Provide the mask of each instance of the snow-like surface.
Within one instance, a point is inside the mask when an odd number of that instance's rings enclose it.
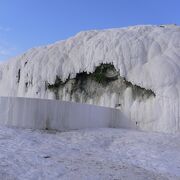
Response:
[[[59,133],[50,131],[49,132],[15,129],[6,128],[1,126],[0,129],[0,179],[7,180],[11,180],[15,179],[20,180],[32,180],[36,179],[43,180],[53,180],[62,179],[66,180],[70,179],[79,180],[107,180],[111,179],[136,180],[145,180],[143,179],[156,180],[176,180],[180,179],[180,134],[172,135],[156,133],[149,133],[125,130],[123,129],[103,129],[85,130]]]
[[[121,110],[127,118],[138,123],[140,128],[146,130],[151,130],[169,132],[177,132],[180,128],[179,114],[180,80],[180,27],[173,25],[165,25],[164,27],[156,26],[137,26],[125,28],[107,30],[82,32],[67,40],[58,42],[54,44],[42,47],[32,49],[20,56],[15,58],[8,62],[0,65],[0,96],[20,96],[25,97],[54,98],[52,93],[45,88],[45,82],[53,84],[58,75],[63,81],[69,77],[75,77],[77,73],[84,71],[91,72],[101,63],[113,63],[116,69],[119,70],[120,75],[132,83],[151,90],[156,94],[156,98],[152,98],[145,101],[133,100],[129,87],[123,95],[123,106]],[[90,103],[106,106],[115,107],[115,103],[121,103],[122,99],[119,98],[118,94],[113,94],[106,91],[97,99],[96,94],[94,98],[87,101]],[[63,100],[68,100],[69,96],[63,90]]]

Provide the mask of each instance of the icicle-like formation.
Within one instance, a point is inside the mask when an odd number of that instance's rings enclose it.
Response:
[[[180,72],[180,27],[175,25],[153,26],[137,26],[125,28],[82,32],[67,40],[58,42],[54,44],[47,46],[32,49],[20,56],[15,58],[8,62],[0,65],[0,96],[16,96],[27,97],[48,98],[50,99],[57,98],[51,90],[47,88],[47,83],[51,85],[55,84],[57,77],[64,83],[66,80],[75,78],[77,74],[82,72],[93,73],[98,66],[103,63],[112,63],[118,72],[120,77],[125,79],[133,85],[152,91],[156,96],[145,99],[134,98],[132,88],[127,87],[123,92],[123,95],[119,95],[117,91],[107,91],[111,88],[107,86],[101,94],[95,94],[91,97],[87,97],[85,102],[83,94],[78,94],[79,101],[101,105],[120,108],[124,113],[125,117],[134,121],[140,129],[170,132],[179,131],[179,116]],[[67,87],[56,93],[62,99],[76,101],[76,95],[72,96],[66,91]],[[94,89],[96,84],[92,83]]]

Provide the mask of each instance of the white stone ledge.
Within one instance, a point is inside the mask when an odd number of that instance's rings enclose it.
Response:
[[[13,126],[23,128],[41,129],[60,130],[60,131],[77,129],[90,128],[118,127],[122,127],[129,128],[136,127],[132,123],[125,118],[119,110],[111,108],[101,107],[93,105],[84,104],[62,101],[57,100],[37,99],[31,98],[9,97],[0,97],[0,125]]]

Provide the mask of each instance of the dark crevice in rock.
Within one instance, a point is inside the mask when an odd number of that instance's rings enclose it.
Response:
[[[17,83],[21,82],[20,81],[21,71],[21,69],[18,70],[18,75],[16,76],[17,78]]]
[[[104,90],[108,89],[109,92],[118,94],[119,96],[123,96],[123,94],[127,88],[131,88],[132,90],[132,95],[134,99],[138,98],[143,100],[151,97],[155,97],[155,93],[150,89],[146,89],[137,85],[135,85],[125,79],[125,78],[121,77],[119,73],[115,68],[113,64],[101,64],[95,68],[94,72],[88,74],[87,72],[83,72],[77,73],[76,77],[72,78],[68,77],[64,83],[57,75],[55,82],[52,84],[47,83],[49,82],[45,82],[45,89],[50,91],[54,93],[55,97],[55,99],[62,99],[59,92],[64,88],[66,88],[66,93],[70,95],[70,100],[72,100],[72,96],[74,98],[76,102],[81,102],[80,98],[83,99],[83,102],[86,102],[88,98],[92,99],[102,95],[102,93],[107,92]],[[80,93],[83,98],[79,97]]]
[[[71,79],[69,78],[64,82],[57,76],[56,75],[55,83],[53,84],[51,84],[47,82],[45,82],[45,87],[46,91],[48,88],[49,90],[54,92],[56,100],[57,99],[59,99],[59,89],[65,86],[65,84]]]
[[[146,89],[137,85],[132,84],[129,80],[128,82],[124,77],[124,82],[128,88],[129,87],[132,88],[133,95],[136,97],[139,95],[143,96],[141,97],[146,96],[148,98],[152,96],[155,97],[156,96],[154,92],[150,89]]]
[[[25,85],[26,88],[28,88],[28,82],[26,82]]]
[[[26,66],[28,61],[27,60],[24,64],[24,68]]]
[[[92,78],[92,79],[99,83],[103,85],[107,85],[108,83],[108,82],[118,79],[118,74],[119,74],[116,70],[113,64],[109,64],[110,63],[106,64],[100,64],[100,65],[96,67],[95,71],[92,74],[91,72]]]
[[[57,76],[56,75],[55,83],[54,84],[50,84],[46,82],[46,89],[57,89],[62,86],[63,86],[68,82],[70,78],[69,78],[64,82]]]

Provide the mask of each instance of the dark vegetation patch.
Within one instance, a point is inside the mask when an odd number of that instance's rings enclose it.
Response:
[[[59,94],[59,90],[66,86],[67,86],[68,83],[71,83],[71,86],[70,91],[66,92],[70,94],[70,98],[73,94],[76,96],[77,92],[83,94],[85,99],[89,97],[93,98],[93,94],[97,92],[93,91],[92,89],[90,90],[88,82],[95,83],[96,87],[100,87],[104,88],[112,85],[113,81],[120,80],[122,79],[122,86],[125,88],[131,88],[134,99],[138,97],[144,98],[148,98],[152,96],[155,97],[155,93],[150,89],[146,89],[137,85],[135,85],[120,76],[118,71],[115,68],[113,64],[107,63],[109,64],[101,64],[95,68],[94,72],[92,73],[83,72],[77,73],[75,78],[70,78],[70,76],[63,82],[57,75],[55,82],[52,84],[47,83],[49,82],[45,82],[45,88],[51,91],[55,94],[55,99],[60,99]],[[80,102],[79,97],[78,97],[74,99],[78,102]],[[117,93],[118,89],[113,90]]]
[[[106,86],[108,82],[118,79],[116,78],[118,77],[114,78],[115,77],[111,78],[107,77],[106,74],[108,70],[116,71],[116,70],[112,64],[100,64],[100,65],[96,67],[95,71],[92,73],[87,74],[89,73],[82,71],[84,72],[77,73],[75,78],[73,78],[76,82],[76,84],[81,84],[88,79],[90,79],[96,81],[98,83]],[[70,79],[70,77],[68,77],[64,83],[57,75],[56,78],[56,79],[54,84],[50,84],[46,82],[46,89],[55,89],[65,85]]]

